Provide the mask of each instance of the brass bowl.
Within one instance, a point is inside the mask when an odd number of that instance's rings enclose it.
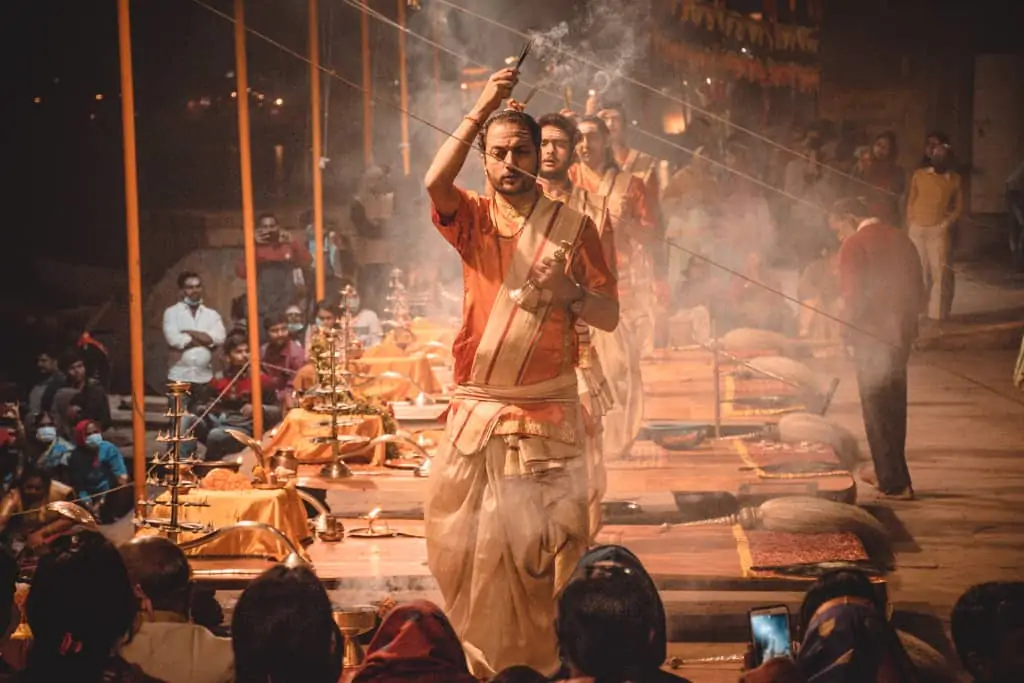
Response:
[[[333,618],[344,638],[344,653],[343,664],[345,668],[354,667],[362,665],[365,659],[365,651],[357,640],[358,636],[368,633],[376,626],[377,618],[377,609],[370,605],[336,607],[333,611]]]
[[[334,607],[333,615],[334,621],[345,637],[361,635],[371,630],[376,625],[377,609],[371,605]]]

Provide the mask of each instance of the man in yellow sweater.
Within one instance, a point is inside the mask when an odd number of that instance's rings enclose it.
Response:
[[[953,272],[949,267],[952,249],[951,238],[953,227],[963,211],[963,193],[961,176],[951,169],[952,155],[947,141],[933,147],[929,165],[916,170],[911,179],[907,203],[907,223],[909,235],[917,249],[921,259],[928,296],[927,316],[935,321],[948,318],[952,303],[954,287]]]

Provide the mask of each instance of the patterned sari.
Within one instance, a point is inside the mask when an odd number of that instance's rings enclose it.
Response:
[[[807,626],[805,636],[799,652],[798,663],[809,683],[915,683],[916,679],[913,666],[894,629],[869,601],[844,597],[825,602],[817,611]]]

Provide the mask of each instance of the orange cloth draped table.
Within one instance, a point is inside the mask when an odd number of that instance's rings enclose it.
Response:
[[[458,329],[426,318],[416,318],[411,322],[410,327],[411,331],[416,335],[416,344],[424,344],[430,342],[439,342],[450,347],[458,333]]]
[[[265,452],[270,454],[281,448],[294,448],[299,462],[330,460],[333,447],[329,444],[317,444],[310,440],[314,437],[330,436],[330,415],[297,408],[290,410],[264,447]],[[338,425],[338,434],[363,436],[372,439],[385,434],[381,415],[365,415],[339,416],[339,421],[352,418],[362,419],[359,424]],[[382,466],[385,460],[386,444],[375,444],[371,459],[371,465]],[[343,451],[350,451],[355,447],[343,443]]]
[[[399,372],[412,382],[402,382],[398,380],[382,382],[380,389],[376,389],[371,385],[365,388],[358,387],[359,393],[388,400],[413,399],[421,390],[428,394],[433,395],[441,393],[441,386],[435,375],[427,355],[422,353],[417,353],[406,356],[365,356],[358,361],[353,362],[354,369],[365,374],[376,376],[386,371]]]
[[[205,503],[205,507],[184,507],[179,509],[179,519],[184,522],[207,524],[217,529],[239,521],[261,522],[275,527],[285,534],[301,552],[303,542],[310,538],[305,508],[293,486],[279,489],[227,491],[196,488],[179,497],[182,502]],[[205,556],[226,556],[249,555],[284,557],[289,551],[280,540],[270,533],[247,530],[239,530],[218,538],[190,553]],[[158,503],[169,501],[169,494],[163,493],[151,513],[154,517],[169,518],[169,507]],[[186,533],[181,536],[181,541],[190,541],[201,535]],[[155,533],[151,530],[143,530],[140,534]]]

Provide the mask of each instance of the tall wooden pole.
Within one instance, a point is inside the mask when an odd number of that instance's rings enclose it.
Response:
[[[261,371],[259,336],[261,324],[258,313],[257,290],[257,272],[255,248],[253,190],[252,186],[251,163],[249,107],[246,49],[246,34],[244,14],[244,0],[234,0],[236,77],[240,164],[246,281],[247,321],[250,357],[251,393],[254,401],[253,410],[253,437],[257,440],[262,439],[263,425]]]
[[[143,365],[143,340],[141,275],[135,117],[129,0],[117,0],[124,170],[127,237],[129,296],[131,398],[132,416],[134,497],[137,512],[143,515],[146,511],[139,508],[140,501],[145,499],[146,483],[145,387]]]
[[[364,139],[363,143],[364,167],[369,167],[373,162],[373,114],[372,91],[372,77],[369,30],[369,16],[365,9],[367,0],[361,0],[364,8],[361,12],[361,45],[362,67],[363,111],[363,127]]]
[[[312,161],[313,219],[315,247],[314,251],[315,267],[315,291],[317,300],[323,300],[325,295],[324,241],[323,234],[323,197],[321,161],[322,153],[321,126],[319,32],[318,27],[318,0],[309,0],[309,37],[311,93],[312,139]]]
[[[402,29],[398,34],[398,46],[401,118],[401,144],[404,176],[408,176],[411,171],[408,107],[408,91],[406,53],[406,35],[404,31],[406,24],[406,0],[397,0],[397,14],[398,22]]]

